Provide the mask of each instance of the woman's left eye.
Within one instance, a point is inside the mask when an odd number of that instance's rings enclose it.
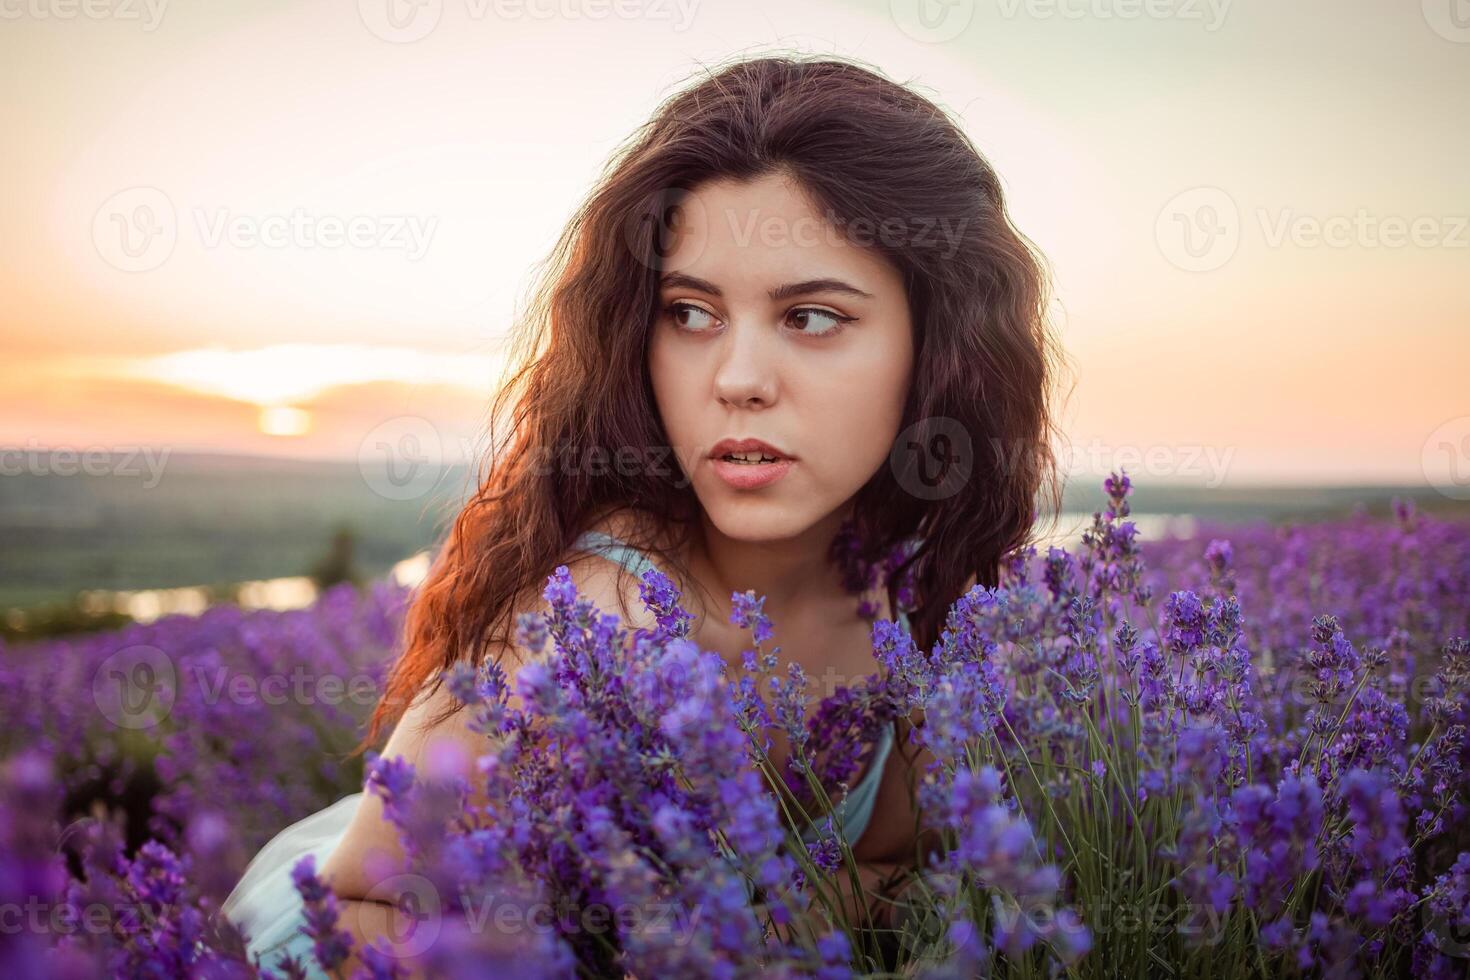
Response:
[[[688,303],[674,302],[665,306],[664,313],[674,319],[677,328],[690,333],[700,333],[705,332],[705,328],[697,324],[691,325],[689,321],[690,317],[703,316],[713,320],[713,315],[708,311]]]
[[[838,333],[843,329],[846,323],[853,321],[857,317],[844,316],[828,310],[817,308],[804,307],[792,310],[789,316],[795,318],[804,316],[808,318],[807,323],[811,322],[810,318],[814,316],[832,321],[832,326],[822,329],[800,329],[801,333],[813,336],[826,336]]]
[[[847,323],[854,321],[857,317],[842,315],[830,310],[812,307],[797,307],[788,312],[787,321],[795,321],[797,332],[805,336],[824,337],[839,333]],[[718,322],[714,315],[705,309],[688,303],[674,302],[664,306],[664,313],[671,318],[679,329],[687,333],[707,333],[711,323]],[[705,323],[699,322],[700,317],[707,318]],[[822,326],[824,319],[828,323]]]

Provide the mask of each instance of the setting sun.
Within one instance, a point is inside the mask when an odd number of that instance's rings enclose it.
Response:
[[[302,436],[309,432],[311,427],[311,414],[305,410],[288,406],[267,406],[260,411],[258,422],[260,431],[264,434],[273,436],[290,437]]]

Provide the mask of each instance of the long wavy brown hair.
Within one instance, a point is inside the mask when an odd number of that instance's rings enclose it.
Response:
[[[955,122],[934,103],[866,66],[833,57],[746,58],[712,70],[665,102],[617,152],[545,261],[512,340],[509,365],[490,410],[488,448],[471,497],[457,516],[408,612],[404,651],[394,666],[360,751],[448,666],[511,647],[515,612],[535,607],[540,588],[578,535],[605,515],[628,508],[656,516],[659,533],[636,543],[683,576],[678,550],[699,523],[699,503],[672,453],[664,465],[617,465],[619,451],[669,446],[652,393],[646,348],[658,308],[660,271],[681,197],[714,178],[750,180],[778,172],[793,177],[837,228],[931,228],[930,240],[874,235],[863,246],[876,248],[902,272],[915,331],[915,372],[896,450],[856,496],[851,517],[863,560],[876,563],[912,537],[923,543],[881,586],[896,610],[898,581],[911,581],[913,638],[926,650],[938,640],[948,608],[973,583],[995,585],[1004,556],[1030,540],[1045,490],[1053,519],[1060,506],[1050,397],[1062,355],[1048,327],[1049,286],[1043,259],[1009,220],[998,176]],[[936,493],[935,461],[964,470],[959,484]]]

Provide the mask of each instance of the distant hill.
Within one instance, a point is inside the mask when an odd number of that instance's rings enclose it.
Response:
[[[111,467],[114,475],[0,475],[0,609],[71,598],[78,589],[137,589],[214,584],[309,574],[329,552],[336,529],[346,526],[354,533],[356,569],[367,575],[383,574],[396,562],[436,543],[465,495],[469,472],[464,466],[444,468],[430,484],[394,494],[393,474],[362,470],[356,462],[318,462],[255,457],[174,453],[164,459],[161,475],[151,475],[141,459]],[[1186,514],[1229,521],[1256,519],[1315,519],[1347,515],[1356,503],[1385,514],[1394,494],[1413,498],[1421,509],[1465,515],[1467,508],[1425,487],[1197,488],[1142,484],[1131,498],[1138,514]],[[1073,480],[1065,493],[1064,511],[1086,514],[1101,506],[1100,480]]]
[[[433,544],[447,527],[454,505],[464,497],[467,468],[445,468],[434,486],[415,498],[395,501],[373,491],[358,463],[305,461],[255,457],[172,454],[163,461],[162,478],[154,478],[140,461],[124,472],[130,475],[3,475],[0,484],[0,609],[69,597],[79,589],[135,589],[210,584],[308,574],[329,552],[335,530],[345,526],[354,533],[356,567],[365,575],[383,574],[396,562]]]
[[[1199,518],[1230,522],[1254,520],[1322,520],[1349,516],[1360,503],[1370,515],[1388,516],[1394,496],[1414,501],[1417,510],[1451,519],[1470,519],[1470,502],[1456,501],[1425,485],[1293,486],[1224,486],[1212,488],[1141,483],[1134,476],[1135,490],[1128,496],[1133,512],[1156,514],[1189,514]],[[1100,508],[1103,501],[1102,480],[1081,483],[1074,480],[1065,491],[1063,511],[1089,513]]]

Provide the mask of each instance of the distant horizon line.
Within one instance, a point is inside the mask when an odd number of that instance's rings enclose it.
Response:
[[[0,443],[0,454],[16,451],[50,456],[62,452],[76,456],[102,453],[109,458],[147,452],[152,457],[166,453],[169,459],[202,460],[270,465],[361,467],[363,462],[350,456],[278,454],[211,448],[161,446],[142,443],[124,446],[58,447],[22,446]],[[1228,479],[1213,487],[1198,479],[1164,476],[1152,477],[1145,475],[1141,483],[1139,473],[1129,472],[1129,476],[1135,486],[1176,489],[1245,491],[1283,489],[1370,490],[1444,493],[1441,489],[1427,482],[1401,482],[1390,480],[1349,480],[1330,478],[1310,480],[1287,478],[1272,480],[1255,477],[1240,481]],[[1075,485],[1079,480],[1104,479],[1109,473],[1075,472],[1064,478],[1064,487]],[[438,464],[446,469],[468,468],[481,463],[480,457],[472,460],[445,461]]]

